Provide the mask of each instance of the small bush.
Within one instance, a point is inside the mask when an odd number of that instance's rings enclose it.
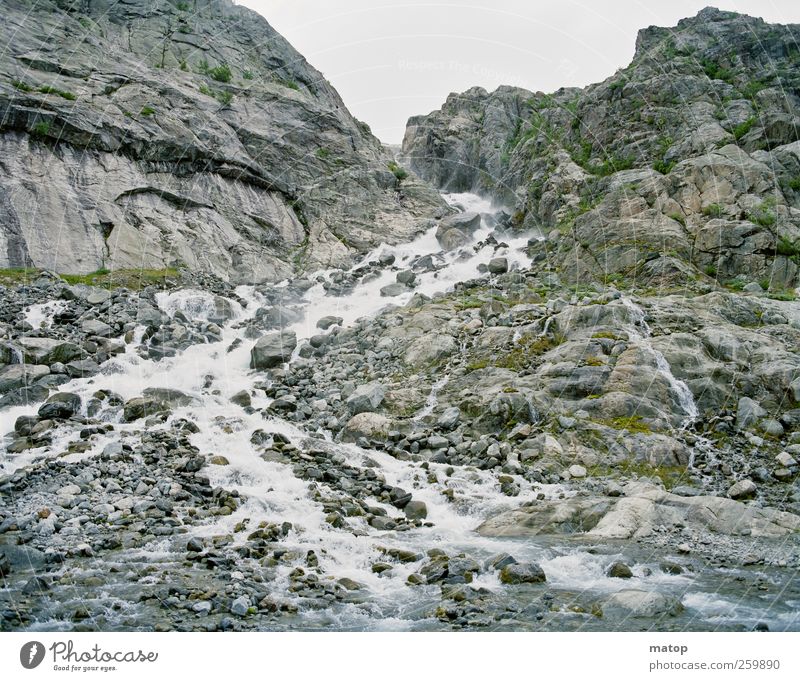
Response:
[[[320,148],[316,150],[315,155],[320,159],[324,160],[329,158],[330,156],[330,150],[329,150],[325,148]]]
[[[719,218],[722,214],[722,207],[718,204],[708,204],[702,208],[702,212],[705,216],[713,218]]]
[[[750,118],[738,125],[733,129],[732,133],[734,137],[737,141],[747,134],[756,122],[756,116],[751,116]]]
[[[794,191],[800,191],[800,176],[796,176],[788,180],[787,184],[788,188]]]
[[[678,213],[671,213],[667,216],[680,224],[684,227],[686,226],[686,222],[685,218],[682,214]]]
[[[278,82],[285,87],[298,91],[300,90],[299,84],[295,81],[291,79],[282,79],[278,81]]]
[[[390,161],[387,165],[390,171],[394,174],[398,181],[401,181],[407,178],[408,172],[394,161]]]
[[[776,220],[775,213],[771,210],[769,202],[765,201],[756,209],[748,214],[748,219],[754,223],[764,227],[769,227],[775,224]]]
[[[658,159],[653,165],[653,169],[662,174],[666,175],[673,169],[676,164],[675,160],[670,161],[666,161],[663,159]]]
[[[140,115],[145,116],[151,116],[155,113],[155,109],[154,109],[148,105],[146,105],[141,109],[140,114]]]
[[[219,82],[228,83],[232,80],[232,74],[231,70],[227,64],[223,64],[209,70],[208,75],[213,79]]]
[[[228,91],[219,91],[214,94],[214,96],[220,103],[224,107],[229,106],[233,100],[233,94]]]
[[[51,123],[48,121],[40,121],[34,125],[31,131],[32,136],[40,138],[44,138],[49,134],[51,127]]]
[[[705,274],[711,277],[715,277],[717,273],[717,268],[713,264],[709,264],[704,267],[704,270]]]

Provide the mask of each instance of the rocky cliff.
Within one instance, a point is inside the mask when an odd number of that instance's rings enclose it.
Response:
[[[640,30],[632,63],[601,83],[582,89],[563,89],[548,95],[505,86],[489,94],[482,87],[451,95],[439,111],[409,119],[402,152],[421,175],[441,187],[485,193],[514,208],[514,220],[519,227],[542,229],[549,239],[535,246],[533,255],[575,281],[609,280],[650,285],[696,284],[701,288],[722,284],[737,288],[754,284],[778,293],[797,285],[800,248],[800,50],[800,25],[776,26],[751,17],[709,8],[673,27]]]
[[[352,254],[382,241],[406,240],[444,210],[437,193],[400,170],[366,126],[350,115],[332,85],[258,15],[226,0],[52,0],[6,0],[0,42],[7,47],[0,57],[0,267],[36,266],[61,272],[84,273],[99,269],[160,268],[177,265],[214,272],[234,281],[279,280],[300,267],[338,266],[350,261]]]

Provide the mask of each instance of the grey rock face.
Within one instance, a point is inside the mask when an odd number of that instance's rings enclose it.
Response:
[[[237,281],[274,281],[290,275],[297,266],[313,268],[348,264],[352,255],[380,242],[406,240],[448,210],[437,194],[410,174],[401,181],[387,168],[391,158],[365,125],[352,117],[334,89],[260,16],[227,0],[197,0],[190,9],[166,0],[95,1],[82,5],[80,17],[67,3],[44,1],[34,6],[15,0],[5,4],[0,43],[13,46],[0,60],[0,267],[38,266],[61,272],[85,273],[99,269],[164,268],[180,264]]]
[[[273,368],[287,361],[290,357],[297,344],[296,334],[292,332],[276,332],[261,337],[251,349],[251,361],[250,365],[252,369],[266,369]]]
[[[791,246],[800,238],[800,192],[794,179],[800,170],[800,101],[795,94],[800,79],[791,59],[789,45],[800,39],[800,26],[772,26],[756,18],[708,8],[671,29],[651,27],[640,32],[632,63],[604,81],[581,89],[565,87],[549,95],[503,86],[491,93],[477,87],[449,96],[439,111],[409,119],[401,151],[406,163],[438,187],[454,191],[473,191],[493,197],[511,208],[511,227],[552,232],[554,238],[530,244],[532,257],[556,264],[564,277],[575,284],[632,271],[654,283],[692,282],[699,278],[727,282],[734,279],[743,289],[755,293],[792,288],[800,281]],[[465,236],[457,231],[444,247],[460,246]],[[713,176],[717,193],[706,183]]]

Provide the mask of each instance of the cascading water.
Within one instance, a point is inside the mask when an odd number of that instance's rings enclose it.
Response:
[[[420,565],[399,563],[387,574],[372,569],[388,546],[422,556],[433,547],[455,555],[462,551],[479,562],[506,551],[520,561],[539,561],[552,576],[552,587],[602,594],[619,590],[619,582],[603,573],[617,549],[601,556],[573,544],[481,537],[473,530],[489,516],[540,500],[564,498],[565,490],[559,485],[533,484],[518,474],[504,474],[520,491],[512,498],[503,493],[498,476],[491,471],[403,460],[352,444],[333,443],[325,431],[313,431],[263,411],[272,401],[261,388],[263,376],[249,370],[251,342],[244,342],[243,329],[265,300],[253,287],[236,288],[238,303],[203,291],[185,290],[158,294],[157,302],[163,312],[203,325],[221,317],[218,340],[192,345],[175,355],[156,361],[140,354],[145,328],[137,327],[126,352],[105,362],[101,373],[89,379],[75,379],[59,388],[80,395],[85,406],[97,391],[112,391],[125,400],[141,395],[145,389],[162,387],[184,392],[191,400],[174,408],[166,424],[150,426],[151,430],[165,429],[177,420],[188,419],[199,429],[189,439],[207,457],[223,454],[228,464],[203,468],[212,487],[238,491],[242,502],[232,514],[212,518],[192,531],[207,538],[236,534],[237,527],[290,522],[292,527],[285,539],[286,548],[303,556],[312,551],[325,573],[359,582],[370,592],[367,600],[301,612],[304,627],[395,629],[435,626],[435,622],[420,623],[421,614],[438,603],[439,586],[408,587],[406,581]],[[325,271],[312,277],[320,282],[306,291],[302,304],[305,316],[292,327],[302,339],[313,335],[315,321],[326,314],[340,316],[344,327],[361,317],[375,314],[387,304],[404,304],[417,292],[429,295],[448,290],[459,281],[480,276],[479,265],[497,253],[508,257],[511,267],[527,265],[523,249],[529,237],[514,237],[499,248],[489,244],[442,254],[432,229],[411,243],[377,248],[353,269],[390,253],[398,267],[408,267],[417,256],[436,255],[440,264],[436,270],[419,274],[415,288],[387,301],[376,294],[380,287],[393,281],[394,273],[388,270],[344,295],[327,295],[323,284],[334,273]],[[426,524],[407,531],[377,530],[358,517],[348,518],[347,530],[331,525],[325,499],[345,504],[341,486],[323,481],[316,484],[317,496],[310,494],[309,481],[297,476],[292,463],[263,459],[250,437],[257,430],[286,436],[291,442],[326,448],[338,462],[356,472],[368,471],[396,487],[413,491],[413,497],[427,505]],[[662,354],[651,346],[643,311],[630,300],[622,298],[633,319],[632,331],[637,341],[651,354],[689,421],[697,417],[697,408],[685,383],[675,378]],[[694,583],[693,577],[670,575],[649,568],[647,555],[635,562],[632,584],[640,588],[661,588],[682,593]],[[134,442],[142,423],[123,423],[117,412],[114,432],[96,437],[88,449],[62,457],[67,462],[98,456],[111,442]],[[47,455],[41,448],[2,458],[4,472],[10,472]],[[505,593],[496,572],[482,571],[471,586],[496,594]],[[447,375],[435,382],[423,408],[414,415],[417,422],[434,412]],[[491,205],[476,196],[449,195],[450,202],[489,213]],[[30,412],[30,406],[0,411],[0,428],[10,432],[17,417]],[[69,426],[56,431],[49,452],[65,452],[74,432]],[[272,589],[282,589],[288,599],[292,565],[279,566]],[[153,558],[170,554],[169,543],[161,540],[146,547],[145,554]],[[230,402],[232,396],[244,390],[252,396],[251,409]],[[474,237],[479,245],[492,230],[484,223]],[[379,499],[369,501],[391,513],[396,511]],[[46,314],[42,309],[30,312],[32,319]]]

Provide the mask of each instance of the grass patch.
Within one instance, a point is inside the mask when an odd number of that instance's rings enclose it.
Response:
[[[788,238],[783,236],[778,239],[776,247],[776,253],[783,256],[792,257],[800,255],[800,241],[796,240],[791,240]]]
[[[219,82],[228,83],[232,80],[232,73],[230,67],[226,64],[222,64],[208,70],[207,73],[211,78]]]
[[[111,271],[105,268],[101,268],[89,274],[60,274],[61,278],[69,284],[84,284],[109,289],[121,287],[138,290],[151,285],[162,286],[180,276],[180,271],[176,268],[168,268],[155,270],[151,269],[125,269]]]
[[[76,100],[76,96],[72,93],[67,91],[63,91],[49,85],[45,85],[38,88],[38,92],[45,94],[50,94],[57,95],[67,100],[72,101]]]
[[[722,214],[722,208],[719,204],[713,203],[715,204],[708,204],[702,208],[702,215],[713,218],[719,218]]]
[[[653,432],[649,425],[645,423],[640,415],[635,415],[628,417],[620,417],[604,420],[597,420],[596,422],[616,430],[626,430],[631,433],[651,434]]]
[[[38,138],[43,138],[47,137],[50,131],[51,127],[51,123],[48,121],[40,121],[35,124],[32,128],[31,133],[32,136]]]
[[[22,81],[16,80],[11,81],[12,86],[18,90],[25,92],[32,92],[34,88]]]
[[[6,269],[0,269],[0,284],[7,286],[12,286],[25,284],[29,283],[37,278],[41,271],[39,268],[10,268]]]
[[[776,221],[776,216],[772,208],[773,203],[771,201],[765,200],[762,204],[752,211],[748,213],[748,219],[754,223],[764,227],[769,227],[774,225]]]
[[[145,116],[151,116],[155,113],[155,109],[149,106],[145,106],[140,110],[140,115]]]

